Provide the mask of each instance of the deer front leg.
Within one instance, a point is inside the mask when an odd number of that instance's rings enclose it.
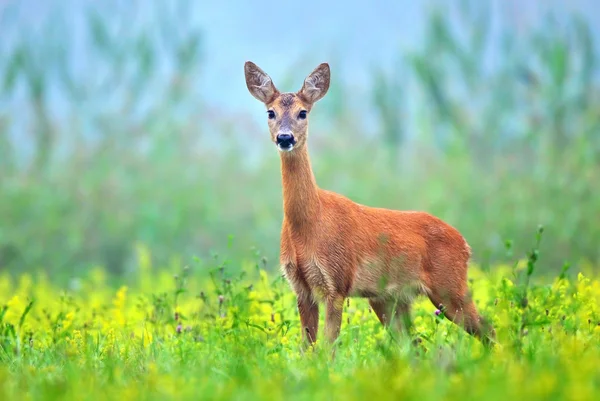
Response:
[[[339,335],[340,331],[342,316],[344,297],[340,295],[332,295],[327,298],[326,309],[325,334],[326,338],[330,344],[334,342]]]
[[[314,344],[317,338],[319,318],[319,311],[318,304],[310,294],[300,293],[297,297],[297,304],[301,322],[302,335],[306,343],[310,345]]]

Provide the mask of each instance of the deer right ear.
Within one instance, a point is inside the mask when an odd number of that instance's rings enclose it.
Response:
[[[271,102],[278,92],[269,76],[255,64],[247,60],[244,67],[246,83],[249,92],[258,100],[266,104]]]

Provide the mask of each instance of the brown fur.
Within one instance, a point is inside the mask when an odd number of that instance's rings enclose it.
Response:
[[[310,111],[314,103],[324,96],[329,86],[330,77],[329,66],[325,63],[316,68],[306,79],[302,89],[296,93],[280,93],[266,74],[251,62],[246,62],[245,69],[247,86],[251,93],[275,113],[276,118],[267,120],[274,143],[279,132],[292,132],[297,142],[292,151],[281,153],[284,216],[282,225],[280,261],[283,272],[297,296],[298,308],[305,338],[311,343],[317,340],[319,301],[326,303],[325,337],[332,342],[339,334],[344,299],[351,296],[366,297],[381,322],[387,326],[394,318],[401,327],[409,323],[410,303],[414,295],[425,293],[435,306],[444,308],[446,316],[486,342],[493,337],[493,329],[483,322],[469,296],[467,284],[467,267],[470,256],[470,247],[457,230],[441,220],[425,212],[397,211],[360,205],[341,195],[318,188],[313,174],[307,147],[308,118],[299,120],[298,115],[301,110]]]

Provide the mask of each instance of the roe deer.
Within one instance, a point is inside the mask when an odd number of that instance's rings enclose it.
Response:
[[[335,341],[339,335],[344,299],[351,296],[366,297],[381,323],[388,327],[394,318],[398,328],[408,329],[411,299],[419,293],[426,294],[434,305],[444,309],[445,316],[488,344],[494,339],[494,330],[479,315],[468,293],[467,280],[467,266],[470,255],[470,247],[460,233],[452,226],[425,212],[388,210],[358,204],[341,195],[318,188],[311,167],[307,146],[308,117],[314,104],[327,93],[330,82],[330,69],[327,63],[320,64],[305,80],[301,89],[295,93],[280,93],[268,75],[249,60],[244,67],[247,87],[251,94],[266,105],[271,139],[280,151],[284,213],[281,233],[280,256],[281,269],[296,295],[304,339],[311,344],[317,339],[319,302],[326,303],[325,336],[330,343]]]

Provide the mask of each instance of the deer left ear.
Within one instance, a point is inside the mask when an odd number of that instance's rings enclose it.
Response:
[[[325,96],[329,88],[330,82],[330,66],[326,63],[322,63],[306,78],[302,87],[298,94],[304,101],[311,104],[316,102]]]

